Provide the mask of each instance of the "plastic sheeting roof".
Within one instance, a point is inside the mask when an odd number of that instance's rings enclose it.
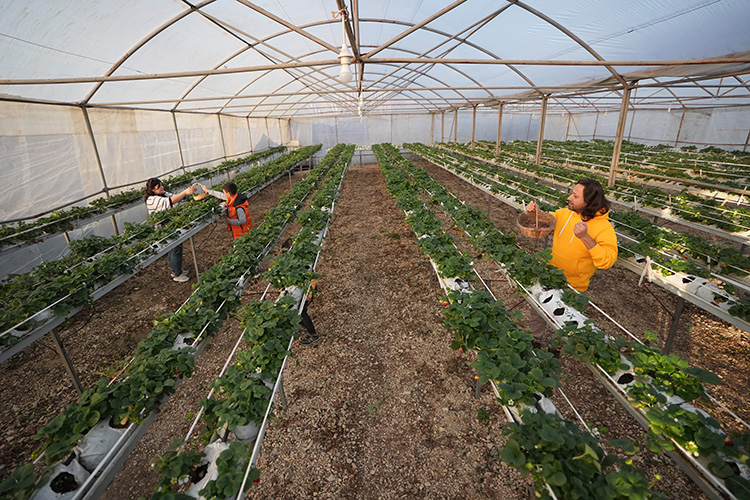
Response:
[[[0,99],[112,107],[220,113],[239,116],[288,118],[356,114],[427,113],[467,106],[523,103],[548,94],[550,109],[619,108],[623,85],[634,85],[631,106],[662,109],[673,106],[734,106],[750,104],[750,2],[746,0],[538,0],[516,1],[456,0],[387,0],[363,2],[356,0],[205,0],[198,2],[167,0],[94,1],[4,0],[0,20]],[[344,36],[341,12],[345,20],[347,50],[353,54],[351,83],[339,82],[339,56]],[[710,58],[713,64],[695,64]]]

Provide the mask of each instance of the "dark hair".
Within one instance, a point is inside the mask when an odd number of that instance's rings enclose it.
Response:
[[[231,182],[226,182],[222,187],[223,190],[227,192],[231,195],[233,195],[237,194],[237,187],[235,183]]]
[[[582,221],[587,221],[592,219],[597,215],[606,214],[610,208],[610,202],[605,197],[603,188],[598,181],[586,178],[578,181],[579,184],[584,186],[583,196],[586,206],[580,213]]]
[[[157,178],[150,178],[146,183],[145,190],[145,194],[144,199],[147,200],[151,196],[157,195],[153,190],[160,185],[162,185],[162,181]]]

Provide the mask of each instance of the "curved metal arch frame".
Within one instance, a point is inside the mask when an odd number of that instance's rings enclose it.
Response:
[[[142,39],[127,52],[106,72],[105,76],[110,76],[126,62],[132,55],[162,32],[194,12],[210,18],[207,13],[203,12],[203,8],[213,3],[216,0],[205,0],[195,5],[183,0],[187,7],[185,11],[174,17]],[[237,0],[242,4],[278,22],[288,29],[270,36],[263,40],[268,40],[286,33],[295,32],[321,45],[328,50],[338,50],[326,42],[304,31],[306,27],[322,24],[338,23],[334,20],[326,20],[299,26],[295,26],[253,4],[247,0]],[[523,2],[516,0],[507,0],[509,7],[515,5],[538,17],[559,30],[577,43],[599,61],[606,62],[596,51],[564,26]],[[396,36],[399,40],[421,28],[454,39],[488,54],[486,49],[470,42],[466,39],[459,38],[429,27],[426,23],[442,14],[438,13],[428,19],[412,25],[409,29]],[[85,106],[89,105],[90,101],[105,82],[98,82],[80,104]],[[604,65],[621,85],[628,85],[620,74],[614,70],[613,65]],[[682,81],[692,81],[696,87],[713,96],[710,92],[699,83],[699,79],[686,78]],[[686,109],[685,97],[680,97],[668,90],[679,105]],[[183,97],[198,86],[207,76],[202,76],[188,91]],[[390,44],[395,43],[395,38],[375,49],[383,50]],[[383,22],[385,20],[357,19],[357,22]],[[448,10],[462,4],[465,0],[453,2]],[[736,79],[750,92],[750,87],[740,79]],[[367,62],[367,56],[371,57],[372,53],[363,55],[363,62]],[[516,68],[509,64],[507,67],[522,75]],[[409,25],[401,21],[389,20],[389,22]],[[232,99],[228,99],[224,106],[231,104]],[[236,54],[217,66],[218,67],[238,54]],[[478,89],[486,89],[483,85],[478,85]],[[273,50],[278,51],[276,47],[270,46]],[[175,107],[182,101],[177,100]],[[290,69],[302,69],[300,68],[286,68]],[[658,79],[652,79],[658,83]],[[578,93],[580,97],[584,93]],[[221,113],[222,107],[217,113]],[[668,83],[664,88],[668,88]],[[550,94],[551,98],[555,94]]]

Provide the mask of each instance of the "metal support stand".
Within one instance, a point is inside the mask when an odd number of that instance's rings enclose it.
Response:
[[[678,297],[678,299],[672,323],[665,342],[665,345],[661,353],[665,355],[670,354],[674,338],[678,325],[680,317],[684,309],[685,305],[685,299],[682,297]]]
[[[488,202],[487,215],[488,219],[490,217],[491,209],[491,205],[492,195],[491,197],[488,193],[487,202]]]
[[[476,380],[475,399],[480,399],[481,395],[481,384],[479,380]]]
[[[288,174],[289,181],[290,187],[290,191],[293,187],[292,178],[292,172],[293,168],[292,170],[291,168]]]
[[[76,372],[59,336],[55,330],[51,330],[50,334],[55,344],[56,348],[73,383],[73,384],[79,395],[83,394],[83,388]]]
[[[279,399],[281,403],[284,410],[284,411],[288,411],[288,406],[283,384],[283,379],[279,379],[279,389],[278,391]]]
[[[120,234],[116,219],[114,214],[113,214],[109,217],[111,217],[111,221],[114,229],[115,235],[115,236],[119,236]]]
[[[189,237],[189,238],[194,264],[196,278],[196,282],[199,278],[199,269],[197,261],[197,257],[195,245],[194,240],[192,236]]]

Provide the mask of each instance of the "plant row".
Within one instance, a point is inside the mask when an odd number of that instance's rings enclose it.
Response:
[[[743,185],[738,180],[746,181],[750,173],[750,154],[736,151],[729,152],[710,147],[706,148],[700,153],[684,149],[676,151],[664,146],[651,147],[641,144],[623,141],[620,155],[621,169],[646,174],[655,174],[742,189]],[[614,148],[614,143],[610,141],[554,141],[544,140],[543,160],[559,164],[563,163],[595,168],[599,170],[608,169]],[[536,142],[513,141],[503,144],[503,150],[511,153],[535,157],[536,149]],[[482,142],[481,147],[494,149],[496,143]]]
[[[559,384],[560,364],[550,353],[532,348],[532,336],[518,326],[518,313],[510,314],[500,301],[494,300],[488,292],[464,289],[449,293],[450,305],[445,311],[445,326],[456,332],[456,338],[452,345],[454,349],[471,349],[477,352],[477,361],[471,365],[480,373],[480,383],[495,381],[502,404],[516,409],[520,416],[520,423],[512,423],[504,432],[510,435],[501,453],[503,460],[533,478],[538,497],[550,499],[547,484],[558,498],[655,498],[643,473],[632,466],[631,462],[606,452],[592,435],[582,431],[573,424],[543,410],[550,407],[539,403]],[[388,144],[373,147],[386,179],[387,186],[401,208],[407,211],[407,224],[418,236],[418,241],[445,234],[436,218],[423,214],[418,221],[411,217],[421,209],[431,214],[424,206],[419,194],[424,190],[431,194],[430,202],[438,204],[450,214],[451,209],[444,204],[433,181],[422,186],[419,171]],[[446,259],[447,248],[434,254],[420,246],[436,262],[440,275],[440,260]],[[632,442],[610,442],[614,446],[629,448]]]
[[[303,180],[296,183],[289,193],[281,198],[277,206],[267,211],[262,223],[234,241],[233,249],[215,265],[203,273],[192,294],[176,313],[165,315],[154,321],[154,329],[137,347],[124,377],[116,380],[100,379],[93,388],[84,392],[78,400],[40,429],[36,437],[45,441],[33,456],[43,455],[47,464],[52,464],[69,455],[74,446],[80,448],[87,439],[87,434],[99,423],[113,426],[142,423],[160,403],[173,393],[178,380],[192,375],[196,351],[193,345],[205,336],[213,335],[230,313],[239,306],[239,297],[249,276],[256,272],[267,252],[299,210],[304,200],[332,168],[344,149],[337,147]],[[0,488],[0,493],[13,495],[17,498],[25,498],[46,481],[50,468],[38,475],[34,473],[32,463],[18,469]]]
[[[628,180],[621,179],[617,181],[616,190],[610,190],[609,196],[623,202],[634,203],[659,209],[668,208],[672,213],[685,220],[716,227],[727,232],[742,232],[750,230],[750,210],[744,207],[725,208],[720,201],[690,193],[685,187],[679,194],[668,194],[657,188],[642,185]],[[502,152],[497,158],[493,149],[473,149],[466,145],[451,143],[442,146],[455,151],[496,163],[500,166],[507,165],[540,177],[553,179],[559,182],[568,183],[576,172],[597,180],[603,185],[607,184],[608,167],[601,167],[593,169],[575,169],[548,162],[538,166],[528,157]]]
[[[241,310],[240,315],[246,349],[239,352],[227,371],[211,384],[212,394],[202,400],[204,426],[200,438],[186,447],[184,440],[178,440],[167,450],[168,454],[154,461],[162,473],[151,500],[201,497],[208,500],[230,498],[238,494],[243,483],[256,439],[267,413],[273,389],[277,381],[292,340],[298,334],[299,322],[298,310],[304,290],[315,276],[313,268],[322,243],[323,233],[330,219],[346,166],[351,158],[354,146],[349,144],[338,158],[329,176],[321,185],[307,209],[300,212],[297,219],[301,226],[288,251],[275,259],[264,276],[279,290],[299,289],[299,294],[284,295],[277,300],[255,301]],[[259,479],[260,471],[253,467],[243,492],[249,491],[253,481]]]
[[[740,475],[738,464],[748,464],[747,444],[750,434],[738,434],[735,438],[740,445],[736,447],[721,429],[720,424],[706,413],[696,409],[691,403],[698,399],[708,401],[703,383],[720,383],[720,379],[710,372],[692,367],[676,355],[663,356],[657,349],[634,342],[627,342],[618,336],[607,336],[588,322],[584,325],[573,321],[558,330],[559,343],[565,347],[565,351],[584,361],[599,365],[612,376],[617,375],[619,385],[624,386],[633,406],[642,410],[650,424],[646,440],[648,447],[655,452],[674,449],[674,442],[697,456],[707,457],[709,471],[723,480],[729,489],[739,498],[744,498],[743,491],[750,483]],[[469,222],[459,216],[453,218],[469,235],[470,242],[505,266],[507,257],[496,258],[497,252],[484,245],[484,238],[495,229],[483,213],[476,211],[476,220]],[[443,188],[420,169],[410,166],[409,170],[415,179],[424,178],[420,185],[431,192],[434,200]],[[462,210],[455,210],[456,203],[445,203],[441,197],[436,199],[448,213],[468,213],[462,204]],[[460,322],[455,329],[463,328],[470,336],[472,323],[467,326]],[[505,270],[515,279],[513,267],[509,266]],[[628,452],[636,449],[628,446]],[[478,364],[482,361],[481,350]]]
[[[134,188],[111,196],[98,198],[90,202],[88,206],[53,211],[49,216],[40,218],[31,223],[4,224],[0,225],[0,247],[9,245],[18,242],[29,242],[34,243],[38,240],[43,241],[43,237],[62,231],[72,230],[74,221],[89,218],[96,215],[103,214],[107,210],[117,209],[143,198],[145,192],[143,188]],[[196,180],[232,170],[244,164],[256,162],[274,154],[285,150],[286,146],[278,146],[241,158],[225,161],[214,168],[201,168],[176,176],[170,176],[163,180],[165,189],[169,191],[177,187],[189,184]]]
[[[122,275],[142,270],[142,262],[160,251],[161,247],[169,241],[178,238],[182,232],[215,215],[219,205],[218,200],[212,198],[201,202],[191,201],[162,212],[150,213],[145,222],[138,224],[126,224],[124,234],[107,239],[96,237],[88,238],[72,244],[73,253],[59,260],[46,262],[27,273],[8,276],[0,288],[0,332],[4,332],[0,338],[0,346],[9,346],[19,342],[21,337],[53,316],[68,316],[74,308],[90,305],[95,290]],[[309,156],[319,149],[318,145],[302,148],[235,177],[238,189],[244,192],[260,186]],[[52,309],[46,318],[31,318],[47,308]]]
[[[611,210],[608,216],[618,228],[631,234],[636,241],[618,240],[618,247],[635,256],[647,256],[662,267],[658,268],[665,275],[680,272],[708,278],[717,275],[731,275],[745,277],[750,269],[750,259],[733,247],[714,244],[699,236],[664,229],[634,212]],[[564,204],[568,194],[540,182],[533,185],[534,196],[530,196],[528,185],[516,176],[440,149],[417,144],[408,144],[409,148],[429,160],[486,187],[494,193],[513,198],[518,202],[527,202],[535,199],[544,210],[551,211],[557,206]],[[728,314],[750,322],[750,300],[736,296],[729,298]],[[736,292],[734,285],[722,282],[721,286],[729,295]]]

